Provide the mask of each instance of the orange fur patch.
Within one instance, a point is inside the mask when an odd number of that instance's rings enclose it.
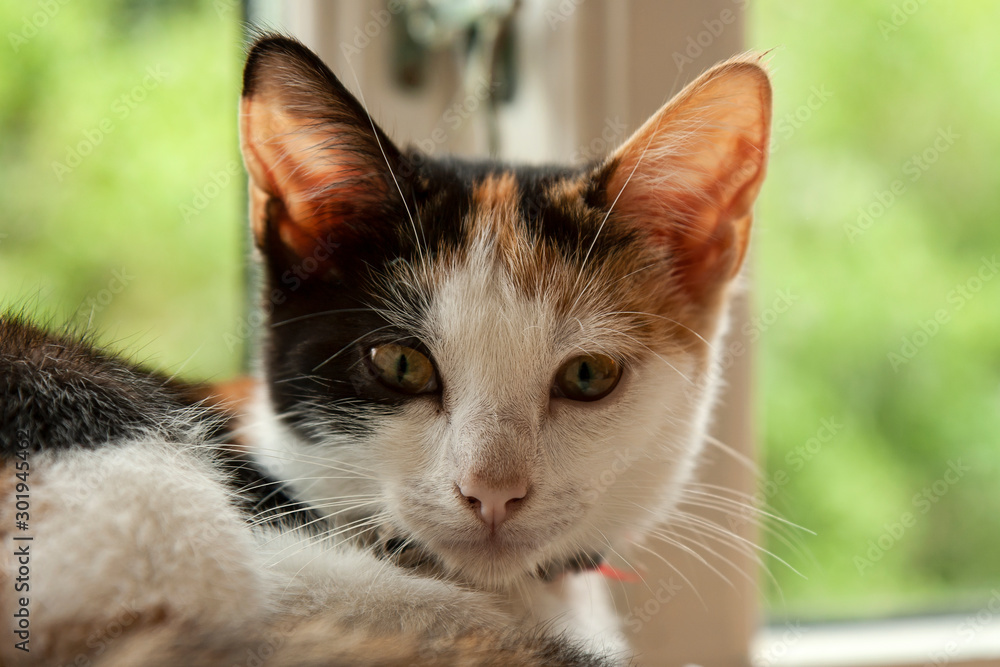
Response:
[[[503,258],[509,258],[516,254],[521,242],[519,238],[518,228],[520,224],[518,209],[519,188],[515,175],[509,171],[501,174],[488,176],[473,187],[474,208],[469,218],[468,236],[469,240],[484,236],[492,238]]]

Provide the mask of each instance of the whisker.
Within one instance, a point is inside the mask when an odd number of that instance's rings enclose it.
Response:
[[[651,317],[665,320],[686,330],[692,334],[705,344],[709,349],[714,350],[714,346],[698,332],[686,325],[678,321],[663,315],[639,311],[616,311],[613,313],[609,313],[609,315],[638,315]]]
[[[635,547],[647,552],[661,561],[675,572],[688,586],[700,601],[703,607],[707,610],[708,608],[707,604],[699,592],[690,580],[683,572],[670,562],[663,556],[635,540],[629,539],[630,544]]]
[[[753,561],[757,567],[764,572],[772,583],[780,590],[780,585],[759,554],[745,544],[729,539],[732,536],[723,531],[710,531],[707,526],[695,523],[680,521],[681,526],[675,525],[674,536],[681,537],[680,533],[675,528],[683,527],[691,531],[693,536],[697,537],[699,546],[706,549],[711,549],[702,540],[702,538],[732,549]],[[741,573],[744,572],[728,559],[718,554],[719,558],[724,560],[732,567]],[[755,589],[761,592],[758,582],[752,582]]]
[[[290,577],[288,582],[282,592],[281,597],[284,598],[284,596],[287,592],[289,587],[294,583],[304,569],[313,563],[318,558],[324,554],[323,550],[318,552],[304,564]],[[295,555],[303,550],[300,550],[291,555]],[[288,557],[284,558],[279,563],[287,559]],[[372,529],[373,529],[378,526],[373,526]],[[278,563],[273,564],[277,565]]]
[[[379,522],[389,517],[385,512],[365,517],[334,528],[317,535],[309,535],[290,544],[271,555],[277,556],[304,543],[311,546],[316,546],[339,536],[347,532],[370,526],[370,530],[375,529]],[[304,550],[299,549],[268,565],[274,567]]]
[[[309,508],[315,510],[332,508],[350,503],[354,503],[335,512],[324,513],[317,519],[312,520],[295,528],[304,528],[318,522],[327,521],[344,512],[349,511],[380,502],[376,497],[363,502],[355,500],[347,500],[340,502],[331,502],[316,504],[310,503]],[[301,512],[303,508],[295,508],[286,511],[266,510],[258,513],[247,525],[253,526],[263,525],[283,517]]]
[[[373,333],[392,327],[392,325],[386,325],[367,332],[366,332],[349,343],[312,369],[312,372],[314,372],[332,360],[351,347],[359,341]]]
[[[422,231],[418,233],[418,229],[405,196],[393,170],[381,141],[378,130],[368,109],[359,80],[353,65],[348,61],[354,79],[360,102],[367,116],[375,139],[391,177],[406,211],[414,235],[414,239],[421,261],[426,261],[421,241],[426,245],[426,239],[423,238]],[[415,207],[419,220],[419,208]],[[423,226],[421,222],[421,231]]]
[[[713,499],[734,508],[750,510],[753,514],[760,515],[772,520],[782,523],[791,528],[802,531],[815,536],[815,532],[780,516],[750,504],[745,504],[725,497],[702,492],[692,489],[685,489],[684,495],[690,494],[693,495],[703,496],[707,499]],[[689,500],[685,499],[681,501],[684,504],[689,504]],[[739,511],[733,515],[740,516]],[[715,509],[721,509],[720,506]]]
[[[643,150],[632,169],[601,222],[594,236],[581,264],[581,267],[574,285],[574,290],[577,286],[596,243],[617,203],[634,176],[653,140],[656,135],[659,125],[663,121],[658,121],[656,129],[652,132]],[[579,300],[579,295],[570,310],[570,313],[575,308]]]
[[[270,324],[270,328],[275,328],[289,324],[321,316],[351,312],[369,312],[371,308],[347,308],[343,309],[331,309],[290,318],[282,321]]]
[[[738,534],[710,521],[689,513],[682,513],[675,516],[674,519],[695,524],[726,538],[731,538],[736,541],[747,546],[749,549],[758,551],[769,556],[790,569],[790,570],[804,579],[809,579],[787,562],[769,550]]]
[[[644,348],[664,363],[692,386],[697,386],[697,384],[668,361],[666,359],[640,340],[623,332],[618,332],[623,336],[633,341]]]

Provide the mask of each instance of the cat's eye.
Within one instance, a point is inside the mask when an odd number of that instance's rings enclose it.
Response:
[[[566,362],[558,371],[555,378],[554,393],[559,396],[578,401],[594,401],[605,397],[615,388],[622,374],[621,366],[609,356],[599,354],[578,356]]]
[[[370,349],[370,361],[379,381],[388,388],[407,394],[419,394],[437,390],[437,376],[433,364],[426,355],[412,348],[396,344],[382,344]]]

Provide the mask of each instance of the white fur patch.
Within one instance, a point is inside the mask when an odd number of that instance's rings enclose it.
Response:
[[[517,290],[494,259],[489,241],[483,238],[462,264],[436,268],[429,317],[414,334],[430,349],[444,387],[441,406],[435,398],[416,398],[392,415],[372,421],[373,435],[354,442],[344,434],[330,433],[329,443],[307,444],[278,422],[264,395],[259,397],[257,455],[273,473],[290,480],[295,491],[333,518],[348,505],[328,504],[335,498],[359,498],[358,516],[383,514],[376,523],[400,529],[438,556],[455,579],[508,595],[508,604],[516,615],[570,627],[605,646],[621,646],[615,614],[609,612],[605,583],[587,576],[574,583],[545,584],[530,575],[538,566],[586,552],[627,551],[630,542],[661,521],[676,502],[696,463],[707,421],[714,381],[700,370],[708,365],[690,352],[661,353],[648,349],[627,367],[619,386],[605,399],[590,404],[551,398],[550,387],[557,368],[575,354],[601,352],[616,356],[624,339],[604,303],[581,299],[572,318],[560,318],[543,294],[533,300]],[[531,490],[526,502],[499,529],[492,542],[483,524],[454,490],[460,479],[472,471],[504,467],[527,477]],[[578,602],[585,597],[597,603],[583,613]]]

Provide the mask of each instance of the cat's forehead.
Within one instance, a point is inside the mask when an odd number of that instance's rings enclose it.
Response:
[[[423,180],[426,196],[419,212],[427,253],[434,257],[433,270],[445,274],[454,267],[474,262],[494,263],[521,291],[533,296],[544,290],[550,300],[561,291],[563,300],[578,297],[579,279],[602,279],[607,281],[633,273],[649,260],[649,247],[634,229],[609,216],[602,187],[585,170],[560,167],[502,167],[492,163],[468,163],[449,161],[430,170]]]
[[[630,357],[656,333],[660,321],[645,314],[659,311],[658,294],[650,289],[655,260],[639,235],[624,227],[593,196],[592,185],[581,171],[535,168],[470,168],[464,165],[433,176],[445,179],[436,193],[433,181],[424,182],[429,191],[423,206],[415,212],[423,231],[409,256],[389,264],[383,284],[389,286],[389,310],[406,319],[408,327],[423,330],[429,340],[507,341],[523,352],[585,345],[594,351],[605,349]]]

